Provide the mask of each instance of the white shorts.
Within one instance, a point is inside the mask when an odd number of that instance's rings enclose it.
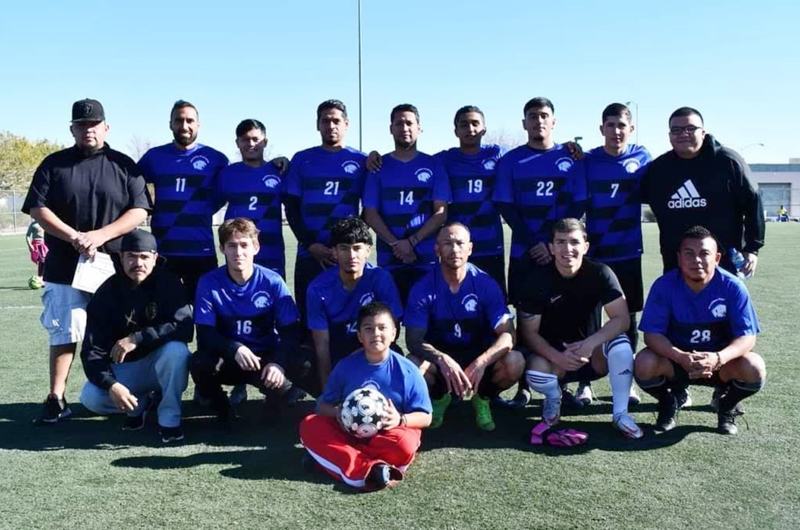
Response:
[[[52,283],[47,282],[42,297],[44,309],[40,319],[43,326],[48,332],[50,345],[55,346],[82,342],[86,326],[86,307],[91,297],[90,293],[75,289],[69,285]]]

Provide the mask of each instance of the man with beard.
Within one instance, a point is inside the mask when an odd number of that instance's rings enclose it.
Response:
[[[91,294],[70,287],[80,256],[91,257],[99,250],[109,253],[119,252],[119,237],[129,232],[145,220],[151,205],[144,181],[134,162],[127,156],[110,148],[105,142],[109,127],[105,120],[104,109],[98,100],[86,99],[73,103],[71,132],[76,145],[48,156],[36,170],[22,209],[42,225],[45,231],[45,241],[50,251],[44,267],[45,290],[42,298],[44,306],[41,322],[49,334],[50,350],[50,389],[40,419],[45,425],[54,423],[72,414],[65,398],[66,383],[78,342],[83,339],[86,322],[86,308]]]

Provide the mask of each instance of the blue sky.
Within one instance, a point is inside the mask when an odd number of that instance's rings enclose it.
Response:
[[[667,116],[680,105],[696,106],[704,114],[707,130],[731,147],[741,150],[749,162],[787,163],[789,157],[800,157],[798,89],[800,85],[799,3],[773,0],[748,1],[658,2],[417,1],[363,0],[363,149],[390,150],[389,111],[397,103],[410,102],[419,106],[423,131],[418,146],[429,153],[454,145],[452,117],[459,105],[476,104],[486,112],[488,129],[519,136],[523,103],[533,96],[547,96],[555,102],[558,141],[582,135],[585,149],[600,144],[599,115],[607,103],[636,101],[639,109],[639,141],[657,155],[668,149]],[[235,157],[234,128],[241,119],[253,117],[266,122],[272,155],[288,155],[317,143],[315,106],[325,98],[342,98],[350,110],[349,144],[358,146],[357,0],[222,3],[218,1],[56,2],[47,0],[4,5],[0,19],[0,130],[71,144],[68,128],[70,105],[76,99],[93,96],[104,104],[111,129],[109,144],[128,153],[134,135],[157,144],[169,142],[168,111],[177,98],[192,101],[201,111],[200,141]]]

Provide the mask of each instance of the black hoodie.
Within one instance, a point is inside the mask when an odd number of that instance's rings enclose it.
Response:
[[[170,341],[191,342],[193,338],[193,324],[192,311],[183,285],[177,277],[157,264],[146,280],[136,287],[124,273],[119,271],[103,283],[91,299],[87,308],[87,325],[81,352],[83,367],[88,380],[102,389],[109,389],[116,381],[112,368],[111,350],[118,340],[133,334],[138,346],[123,359],[126,364],[146,357],[149,353]]]
[[[760,197],[751,182],[749,166],[735,151],[723,146],[707,133],[699,155],[692,159],[680,159],[673,150],[658,157],[650,166],[642,182],[642,201],[649,203],[658,223],[662,255],[674,255],[678,250],[681,237],[686,230],[696,225],[705,226],[719,239],[723,256],[731,246],[754,254],[764,245],[765,224]]]

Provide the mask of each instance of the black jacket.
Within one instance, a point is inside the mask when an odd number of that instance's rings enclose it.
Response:
[[[755,253],[764,245],[765,225],[761,200],[751,181],[749,165],[734,151],[723,146],[710,135],[706,135],[700,154],[695,158],[687,160],[679,158],[672,150],[658,157],[650,166],[642,182],[642,200],[651,206],[659,227],[661,254],[677,253],[682,235],[688,229],[696,225],[704,226],[716,236],[720,243],[723,256],[729,247]]]
[[[137,361],[147,356],[150,352],[171,341],[191,342],[193,338],[193,326],[192,311],[184,287],[178,278],[157,264],[150,276],[136,288],[123,272],[119,271],[100,286],[88,304],[86,332],[81,351],[81,358],[87,379],[102,389],[107,389],[116,382],[112,369],[113,363],[110,354],[115,342],[133,333],[138,346],[125,357],[124,363]]]

